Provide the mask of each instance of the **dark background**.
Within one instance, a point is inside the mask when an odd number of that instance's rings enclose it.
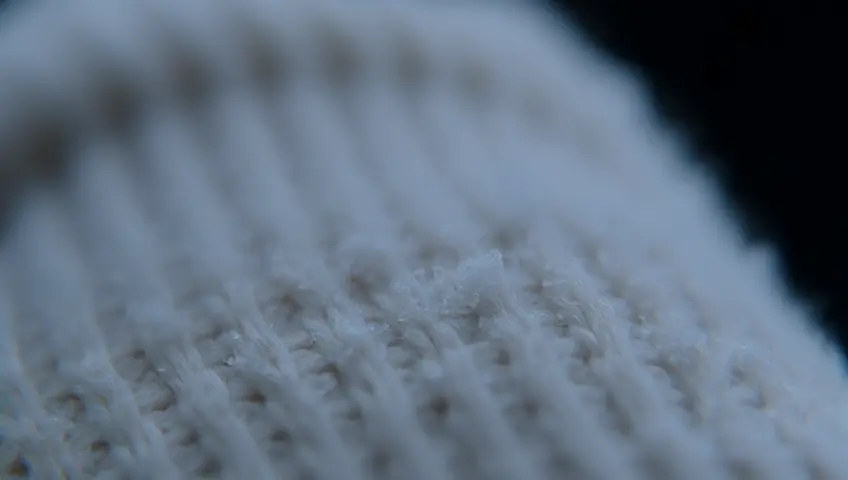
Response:
[[[571,14],[591,37],[631,66],[651,83],[657,104],[670,120],[682,124],[701,153],[699,160],[718,170],[730,197],[743,212],[743,218],[754,239],[776,242],[783,256],[785,274],[804,299],[821,308],[823,325],[837,338],[845,351],[848,344],[848,285],[842,274],[848,270],[848,224],[844,212],[848,202],[848,185],[842,168],[845,159],[846,89],[844,17],[837,13],[836,1],[656,0],[563,0],[555,7]]]

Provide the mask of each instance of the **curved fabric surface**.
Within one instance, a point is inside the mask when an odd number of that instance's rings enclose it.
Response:
[[[848,479],[845,370],[834,350],[782,284],[768,254],[748,247],[706,178],[686,163],[687,151],[655,122],[636,81],[601,57],[568,28],[535,6],[428,2],[80,0],[19,5],[0,21],[0,165],[8,214],[0,254],[0,477],[31,478],[538,479]]]

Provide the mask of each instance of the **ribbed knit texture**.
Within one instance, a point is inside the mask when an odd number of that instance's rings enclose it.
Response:
[[[710,185],[685,162],[686,151],[656,126],[635,82],[596,55],[574,34],[535,7],[411,2],[82,0],[23,5],[0,22],[0,159],[6,186],[15,186],[0,254],[0,478],[137,479],[566,479],[595,480],[848,479],[848,390],[841,362],[804,311],[785,291],[769,257],[745,246]]]

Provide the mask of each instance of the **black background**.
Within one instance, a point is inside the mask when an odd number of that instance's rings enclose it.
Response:
[[[843,168],[846,139],[843,135],[846,112],[845,89],[848,83],[845,73],[845,17],[838,14],[835,1],[766,1],[566,0],[556,4],[557,10],[569,12],[591,37],[630,65],[651,84],[658,107],[673,121],[682,125],[702,154],[699,159],[718,171],[731,198],[740,209],[753,239],[774,241],[782,252],[786,277],[806,301],[821,308],[822,322],[844,348],[848,345],[848,283],[842,277],[848,269],[848,223],[844,212],[848,202],[848,186]]]

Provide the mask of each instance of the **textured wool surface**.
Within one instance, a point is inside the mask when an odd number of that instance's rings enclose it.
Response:
[[[0,22],[0,164],[10,204],[0,252],[0,477],[43,479],[545,479],[615,480],[848,479],[847,387],[843,365],[805,310],[785,289],[769,255],[747,246],[705,177],[686,164],[687,151],[656,125],[637,83],[603,59],[569,29],[535,6],[437,2],[189,1],[82,0],[21,5]]]

